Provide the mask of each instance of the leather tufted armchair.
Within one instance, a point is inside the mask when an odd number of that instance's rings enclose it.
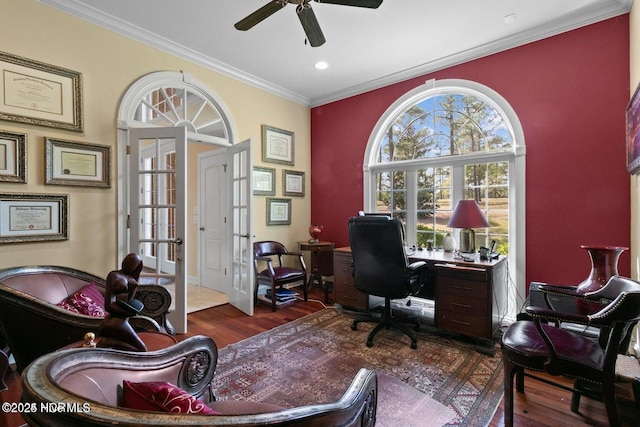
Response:
[[[104,318],[74,313],[55,305],[90,283],[94,283],[104,295],[106,282],[103,278],[75,269],[57,266],[23,266],[9,268],[0,270],[0,331],[15,359],[18,371],[22,371],[32,361],[40,356],[82,339],[87,332],[97,332]],[[155,285],[139,285],[136,296],[145,306],[140,315],[130,318],[130,322],[136,330],[158,331],[173,334],[173,328],[166,318],[172,297],[164,287]]]
[[[614,275],[603,288],[580,297],[589,302],[604,302],[603,308],[594,314],[571,314],[540,307],[527,307],[526,312],[534,320],[519,320],[510,325],[502,336],[501,345],[504,367],[504,397],[505,427],[513,426],[513,398],[514,378],[517,392],[524,392],[524,377],[537,378],[532,372],[545,372],[554,376],[560,375],[574,379],[574,387],[570,389],[572,396],[571,411],[578,412],[580,396],[584,394],[604,400],[609,424],[613,426],[620,426],[616,404],[615,384],[616,380],[616,362],[624,346],[625,338],[640,318],[640,282]],[[599,329],[599,336],[595,338],[553,325],[563,322],[592,326]],[[559,286],[542,286],[538,290],[556,295],[578,298],[577,294],[570,289],[564,290]]]
[[[209,337],[195,336],[164,349],[142,353],[100,348],[79,348],[50,353],[39,358],[22,373],[23,403],[41,408],[63,403],[68,410],[47,412],[41,410],[25,412],[23,416],[30,426],[64,427],[75,426],[117,426],[125,427],[158,426],[287,426],[315,426],[374,427],[377,407],[377,379],[376,372],[363,368],[359,371],[341,398],[335,402],[290,408],[285,408],[266,403],[234,400],[230,401],[215,401],[210,386],[216,370],[218,354],[215,342]],[[138,382],[166,382],[175,385],[220,414],[206,415],[186,413],[174,413],[125,408],[122,404],[122,387],[124,380]]]

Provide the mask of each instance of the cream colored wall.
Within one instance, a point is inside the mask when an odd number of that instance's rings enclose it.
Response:
[[[630,227],[631,239],[631,276],[636,280],[640,279],[640,253],[639,255],[640,244],[640,176],[636,175],[631,175],[631,222]],[[640,82],[640,4],[634,2],[630,15],[630,86],[632,93]]]
[[[0,268],[28,264],[55,264],[79,268],[103,276],[120,263],[117,257],[117,175],[116,118],[121,97],[132,83],[148,73],[167,70],[188,72],[205,84],[222,99],[230,111],[238,132],[238,141],[251,138],[254,163],[261,166],[261,124],[267,124],[295,132],[295,170],[310,172],[310,113],[308,108],[119,35],[66,14],[33,0],[0,0],[0,50],[34,60],[82,72],[84,91],[84,132],[75,132],[1,121],[0,129],[28,134],[28,184],[0,183],[0,193],[64,193],[70,195],[70,237],[68,241],[0,245]],[[112,188],[106,189],[44,185],[44,136],[112,146]],[[265,222],[265,197],[254,197],[254,234],[256,239],[277,239],[293,247],[298,240],[306,239],[310,215],[309,183],[307,178],[306,198],[293,198],[293,216],[291,226],[266,227]],[[278,168],[278,197],[281,193],[281,167],[272,164],[264,165]]]

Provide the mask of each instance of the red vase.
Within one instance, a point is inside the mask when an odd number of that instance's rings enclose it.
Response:
[[[310,238],[309,243],[318,243],[319,241],[319,237],[322,235],[323,231],[323,226],[321,225],[311,225],[309,228],[309,233],[311,236],[311,240]]]
[[[596,291],[604,286],[611,277],[618,274],[617,266],[619,257],[623,251],[628,250],[628,247],[606,246],[597,246],[584,245],[580,247],[587,250],[592,264],[590,275],[578,285],[577,292],[582,293],[586,293]],[[586,314],[595,313],[601,309],[603,305],[579,300],[577,303],[579,313]]]
[[[617,266],[619,257],[623,251],[628,250],[628,247],[606,246],[592,246],[584,245],[580,247],[586,249],[590,255],[592,266],[589,277],[579,284],[577,290],[582,293],[593,292],[603,287],[612,276],[618,274]]]

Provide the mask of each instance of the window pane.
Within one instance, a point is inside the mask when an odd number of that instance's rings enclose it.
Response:
[[[435,247],[441,247],[442,240],[447,231],[446,225],[450,216],[451,204],[451,168],[447,167],[441,167],[437,168],[428,168],[417,171],[417,228],[416,245],[426,247],[429,239]]]
[[[489,222],[491,228],[485,229],[476,229],[476,247],[484,246],[489,247],[492,241],[496,241],[495,250],[503,254],[507,254],[509,249],[508,231],[509,227],[508,221],[509,215],[509,188],[508,184],[509,168],[508,162],[497,162],[493,163],[465,165],[465,181],[464,190],[466,199],[475,199]]]
[[[376,175],[376,212],[389,214],[394,218],[399,218],[406,222],[406,172],[401,171],[399,172],[384,172]]]
[[[457,93],[451,93],[432,96],[419,102],[397,116],[387,130],[380,146],[378,161],[382,163],[395,161],[439,157],[479,152],[495,152],[513,149],[513,139],[510,131],[500,113],[493,106],[474,96]]]

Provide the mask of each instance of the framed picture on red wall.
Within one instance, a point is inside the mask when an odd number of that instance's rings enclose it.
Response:
[[[627,126],[626,130],[627,138],[627,168],[630,174],[635,174],[640,172],[640,97],[639,93],[640,87],[640,83],[634,93],[626,109],[626,122]]]

